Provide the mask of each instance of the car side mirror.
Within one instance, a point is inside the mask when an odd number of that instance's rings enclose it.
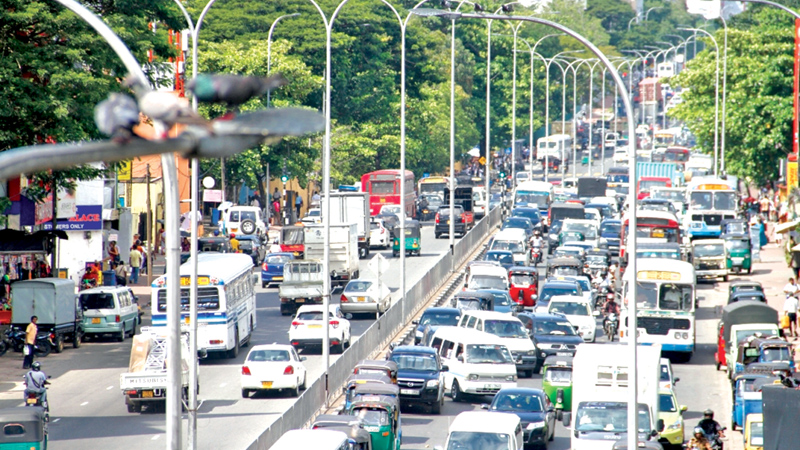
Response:
[[[687,405],[680,405],[679,409],[681,414],[682,414],[688,410],[688,409]]]
[[[441,367],[441,371],[444,372],[448,372],[449,370],[449,366],[445,365],[442,365]]]
[[[301,357],[300,356],[300,361],[302,362],[307,360],[307,357],[303,357],[305,356]]]
[[[353,318],[353,315],[350,313],[348,313],[344,315],[345,319],[348,319],[349,320]]]
[[[419,320],[412,320],[412,325],[419,325]]]
[[[662,432],[664,430],[665,426],[664,420],[662,419],[658,419],[657,424],[657,430],[654,430],[654,436],[658,434],[658,432]]]
[[[600,311],[594,310],[592,314],[595,317],[599,317],[600,315]]]
[[[680,378],[678,377],[676,377],[673,382],[673,384],[677,384],[680,380]]]
[[[457,360],[460,362],[464,362],[464,357],[463,355],[459,355],[458,357],[457,355]]]
[[[569,427],[571,424],[571,412],[563,412],[562,417],[562,423],[564,427]]]

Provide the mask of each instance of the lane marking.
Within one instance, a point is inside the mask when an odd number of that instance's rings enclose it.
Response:
[[[159,439],[160,435],[155,435],[150,439],[154,441],[158,439]]]
[[[106,390],[110,390],[114,388],[113,384],[112,386],[108,386],[106,389]]]
[[[56,423],[56,422],[60,421],[60,418],[55,418],[57,419],[52,420],[52,423]]]
[[[81,402],[80,406],[84,406],[88,404],[89,402],[87,401],[82,403]]]

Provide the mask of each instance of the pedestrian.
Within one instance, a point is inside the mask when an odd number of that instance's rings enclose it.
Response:
[[[240,249],[239,245],[240,243],[238,239],[236,239],[236,235],[232,233],[231,235],[230,233],[230,244],[232,249],[234,253],[239,253]]]
[[[798,308],[800,308],[800,302],[795,295],[788,295],[784,303],[783,310],[785,315],[788,316],[789,322],[789,331],[790,335],[795,337],[798,335],[796,327],[797,323],[797,316]]]
[[[274,201],[279,201],[281,195],[279,192],[277,187],[276,187],[272,195],[273,202]]]
[[[108,249],[108,257],[110,261],[114,264],[116,264],[120,259],[120,253],[115,240],[111,240],[109,244]]]
[[[123,261],[120,261],[115,269],[116,276],[116,280],[118,285],[127,286],[127,269],[125,266]]]
[[[143,256],[141,252],[135,247],[131,249],[130,254],[129,260],[131,269],[131,273],[130,280],[131,284],[137,284],[138,280]]]
[[[295,204],[296,212],[296,216],[299,218],[301,215],[301,209],[303,204],[303,200],[301,195],[296,195]]]
[[[314,191],[314,192],[311,199],[311,206],[315,207],[319,207],[321,198],[319,193],[318,191]]]
[[[272,204],[273,210],[273,225],[278,224],[280,221],[280,203],[278,199],[274,200]]]
[[[36,337],[38,333],[38,327],[37,325],[38,317],[34,315],[31,317],[30,322],[26,329],[25,345],[24,352],[23,369],[30,369],[34,358]]]
[[[189,240],[187,237],[183,237],[181,241],[181,251],[185,253],[190,251],[191,245]]]

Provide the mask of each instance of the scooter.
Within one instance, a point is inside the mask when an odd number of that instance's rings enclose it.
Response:
[[[613,342],[618,329],[618,318],[616,313],[609,313],[606,319],[604,330],[608,340]]]
[[[534,267],[536,267],[541,261],[542,255],[541,248],[537,247],[533,247],[531,250],[531,254]]]

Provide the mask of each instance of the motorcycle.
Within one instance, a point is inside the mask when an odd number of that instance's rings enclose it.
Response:
[[[541,248],[537,247],[532,247],[531,252],[532,260],[534,267],[538,265],[541,262],[542,256]]]
[[[616,313],[609,313],[607,317],[605,322],[604,329],[606,335],[609,341],[613,342],[618,329],[618,318]]]
[[[26,334],[24,330],[14,328],[10,328],[6,330],[4,339],[0,345],[0,357],[10,348],[17,352],[22,352],[25,346],[25,342]],[[50,333],[38,333],[34,346],[35,346],[35,356],[45,357],[49,355],[53,348],[53,341],[54,335]]]
[[[723,450],[723,443],[719,434],[706,434],[706,439],[710,442],[712,450]],[[727,429],[726,427],[723,427],[722,430],[723,431]]]
[[[34,392],[26,389],[24,392],[25,406],[42,407],[45,412],[44,417],[45,423],[49,421],[49,401],[43,401],[43,393]],[[47,391],[47,387],[45,387],[51,383],[45,379],[44,386],[45,392]],[[49,380],[50,376],[47,377]]]

